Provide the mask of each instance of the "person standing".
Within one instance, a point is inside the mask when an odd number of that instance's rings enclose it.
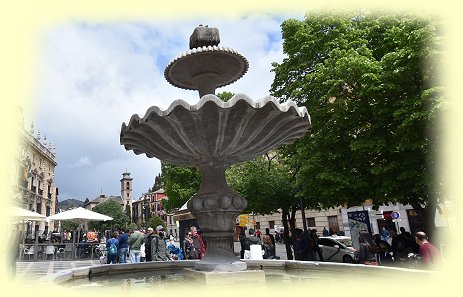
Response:
[[[274,252],[275,248],[274,243],[273,244],[270,237],[268,234],[264,234],[262,237],[262,243],[264,251],[263,259],[274,259],[275,257]]]
[[[322,251],[319,246],[319,238],[317,234],[315,233],[317,232],[316,229],[312,229],[310,232],[310,237],[311,239],[314,252],[314,253],[318,254],[319,260],[319,261],[323,261],[323,258]],[[314,259],[315,261],[315,256]]]
[[[128,239],[129,251],[131,263],[139,263],[140,261],[140,252],[141,246],[144,240],[144,237],[142,233],[138,230],[133,230],[132,234],[130,235]]]
[[[306,261],[308,257],[308,236],[304,234],[303,230],[299,228],[296,228],[292,237],[292,242],[294,253],[294,259],[297,260],[302,261]]]
[[[326,227],[324,227],[322,233],[324,237],[326,237],[330,235],[328,229],[327,231]]]
[[[270,232],[270,229],[269,228],[265,228],[265,234],[270,238],[272,245],[272,250],[271,252],[273,256],[273,258],[277,258],[276,255],[276,248],[275,243],[276,245],[275,238]]]
[[[416,242],[419,246],[419,253],[422,259],[423,265],[424,263],[427,267],[439,265],[441,256],[437,248],[433,245],[427,240],[427,236],[424,232],[420,231],[421,232],[417,232],[415,236]]]
[[[385,227],[382,227],[381,232],[380,230],[380,235],[382,240],[387,242],[389,241],[390,233]]]
[[[153,238],[154,232],[153,228],[149,227],[147,230],[147,233],[145,239],[145,258],[146,262],[152,261],[151,248],[151,243]]]
[[[166,242],[164,237],[165,235],[163,231],[163,227],[164,226],[160,225],[156,227],[156,230],[152,237],[151,248],[151,255],[152,261],[166,261],[171,260],[169,249],[167,247]]]
[[[116,264],[117,262],[117,257],[119,249],[119,245],[118,234],[117,232],[114,232],[109,240],[108,239],[106,243],[107,255],[107,264]]]
[[[359,263],[362,263],[366,265],[372,265],[377,266],[378,264],[376,257],[376,251],[377,249],[375,244],[372,239],[370,234],[365,232],[361,232],[359,235]]]
[[[192,257],[191,259],[200,259],[204,257],[206,250],[204,242],[202,238],[198,233],[197,228],[193,225],[190,229],[192,241],[193,242],[192,249],[191,253]]]
[[[121,229],[119,232],[119,238],[118,236],[119,244],[119,263],[127,263],[128,243],[128,234],[127,234],[125,229]]]
[[[241,249],[240,252],[240,258],[243,259],[244,259],[244,255],[246,250],[250,250],[249,242],[246,237],[244,228],[241,228],[240,232],[240,236],[239,237]]]
[[[188,259],[192,259],[191,256],[191,250],[193,245],[192,234],[191,232],[187,232],[185,236],[185,238],[183,242],[183,250],[185,255],[185,259],[190,260]]]

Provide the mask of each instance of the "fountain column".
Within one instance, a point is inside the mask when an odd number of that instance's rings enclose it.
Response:
[[[236,218],[242,213],[247,204],[246,200],[228,186],[225,177],[225,171],[229,166],[222,163],[209,163],[197,166],[201,172],[202,177],[202,181],[200,189],[190,200],[187,205],[189,210],[197,219],[199,225],[204,233],[203,236],[207,242],[207,251],[205,257],[195,265],[195,269],[207,271],[237,271],[246,269],[246,263],[237,260],[233,250],[233,238]]]

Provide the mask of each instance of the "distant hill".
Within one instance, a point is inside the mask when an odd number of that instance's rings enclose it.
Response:
[[[76,199],[68,199],[58,202],[58,208],[63,209],[61,210],[66,210],[78,207],[82,207],[84,206],[84,202]]]

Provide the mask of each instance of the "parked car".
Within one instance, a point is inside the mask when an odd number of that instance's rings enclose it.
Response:
[[[350,237],[344,236],[329,236],[325,237],[319,237],[319,246],[322,251],[323,255],[324,261],[332,262],[353,263],[357,263],[359,258],[359,252],[352,247],[352,241]]]

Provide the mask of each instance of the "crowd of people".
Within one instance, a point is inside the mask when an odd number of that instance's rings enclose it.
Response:
[[[400,234],[395,229],[387,230],[384,227],[379,234],[370,235],[370,233],[365,232],[359,234],[359,262],[369,265],[388,265],[415,268],[421,268],[438,267],[441,263],[441,258],[439,250],[427,240],[427,236],[423,231],[417,232],[414,236],[403,227],[400,227]]]
[[[101,242],[100,246],[100,250],[102,254],[100,258],[101,261],[108,264],[123,263],[134,263],[156,261],[167,261],[189,259],[201,259],[206,254],[206,245],[196,227],[191,227],[186,234],[182,246],[178,247],[174,244],[173,237],[166,234],[161,224],[154,229],[150,227],[146,231],[134,229],[129,232],[124,229],[111,233],[110,239]]]
[[[369,232],[360,232],[358,239],[358,263],[368,265],[396,266],[401,267],[416,268],[437,267],[440,263],[440,254],[438,249],[427,240],[427,235],[423,232],[417,232],[414,236],[403,227],[400,227],[400,234],[395,229],[387,230],[383,227],[378,234],[371,235]],[[319,243],[319,237],[316,229],[304,231],[299,228],[295,228],[291,233],[289,240],[293,250],[295,260],[304,261],[324,261],[323,253]],[[273,259],[277,258],[275,251],[275,243],[280,243],[284,242],[283,235],[279,232],[275,230],[275,236],[269,233],[269,228],[266,228],[266,233],[261,235],[260,230],[249,229],[247,237],[243,228],[239,238],[241,246],[240,258],[244,259],[248,258],[251,245],[261,245],[263,255],[263,259]],[[322,233],[323,236],[336,235],[330,228],[329,232],[325,227]]]

